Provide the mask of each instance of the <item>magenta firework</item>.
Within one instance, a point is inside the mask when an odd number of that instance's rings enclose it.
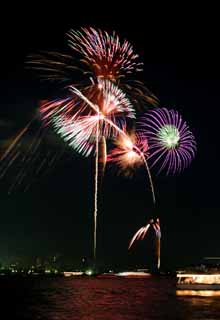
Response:
[[[72,86],[69,87],[70,96],[68,99],[64,99],[43,103],[40,109],[43,119],[48,124],[52,124],[56,130],[69,145],[83,155],[88,156],[95,148],[96,135],[98,127],[98,137],[99,141],[102,136],[106,138],[116,137],[123,130],[119,130],[125,125],[126,117],[133,119],[135,118],[135,112],[132,105],[123,92],[111,82],[107,80],[106,81],[100,80],[99,83],[99,94],[93,104],[81,91]]]
[[[195,139],[188,126],[177,111],[164,108],[157,108],[149,111],[143,116],[140,122],[142,132],[146,135],[149,145],[149,152],[150,154],[148,158],[151,162],[151,168],[157,164],[159,165],[159,172],[166,169],[167,174],[179,172],[188,167],[195,155],[196,149],[196,144]]]
[[[117,79],[123,75],[123,74],[130,73],[134,71],[141,71],[143,64],[137,61],[138,55],[134,53],[132,45],[126,40],[121,43],[119,37],[113,31],[112,35],[105,31],[99,30],[101,29],[96,30],[90,27],[91,28],[82,28],[78,31],[72,30],[68,33],[70,47],[81,54],[84,63],[91,68],[91,72],[98,78],[101,78],[113,80]]]
[[[135,132],[136,109],[145,110],[148,105],[158,105],[158,100],[138,79],[130,77],[142,70],[143,64],[139,61],[139,57],[135,52],[132,45],[126,40],[121,40],[115,32],[108,32],[89,27],[76,30],[70,30],[67,35],[69,44],[70,54],[63,54],[55,52],[40,52],[39,54],[30,56],[29,66],[38,72],[42,79],[59,83],[66,92],[62,94],[62,98],[43,102],[38,110],[41,115],[43,125],[40,129],[36,139],[30,145],[30,154],[34,154],[41,142],[45,127],[52,127],[66,143],[83,156],[95,155],[94,204],[94,259],[96,255],[96,238],[99,182],[104,174],[106,159],[119,165],[120,169],[126,174],[142,165],[146,167],[152,191],[153,201],[155,203],[154,189],[148,164],[150,160],[152,166],[158,165],[159,170],[167,169],[167,173],[171,172],[176,173],[187,167],[195,155],[196,149],[196,142],[187,125],[176,111],[163,108],[153,109],[144,115],[141,121],[141,127]],[[21,140],[37,116],[35,115],[25,128],[21,130],[4,152],[0,160],[4,165],[0,176],[5,174],[13,162],[21,156],[25,165],[15,178],[14,186],[18,185],[25,175],[27,169],[26,165],[30,158],[29,154],[24,158],[19,149]],[[137,232],[132,239],[130,245],[136,240],[144,238],[149,228],[154,228],[159,250],[160,240],[160,227],[159,220],[150,220],[148,224]],[[108,150],[107,145],[108,140],[115,143],[115,148],[107,154]],[[48,152],[48,157],[42,160],[39,171],[51,156]],[[54,163],[57,157],[52,157],[50,164]]]
[[[30,68],[35,70],[42,80],[53,81],[67,85],[73,85],[87,93],[87,97],[91,100],[98,91],[99,80],[109,80],[120,86],[129,97],[137,109],[146,109],[146,105],[158,105],[158,98],[140,81],[130,77],[130,75],[143,70],[143,63],[139,61],[139,56],[135,53],[132,45],[126,40],[121,40],[115,31],[109,32],[89,27],[76,30],[70,30],[67,34],[69,46],[71,50],[68,54],[56,52],[41,52],[37,54],[30,55],[27,64]]]

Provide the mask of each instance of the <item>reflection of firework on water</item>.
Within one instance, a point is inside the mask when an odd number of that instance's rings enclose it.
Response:
[[[59,101],[48,102],[42,105],[40,109],[43,118],[46,123],[52,123],[56,130],[68,144],[82,154],[88,156],[95,149],[95,145],[97,133],[97,123],[99,126],[99,133],[98,137],[99,141],[103,137],[108,138],[115,137],[120,132],[118,131],[125,123],[126,117],[130,118],[134,118],[135,114],[132,106],[130,102],[122,91],[112,83],[108,81],[100,81],[100,95],[102,96],[102,100],[99,99],[99,105],[93,103],[80,91],[74,87],[70,86],[69,90],[74,94],[73,98],[64,99]],[[82,100],[84,104],[81,103]]]
[[[142,127],[142,133],[147,137],[149,145],[149,150],[150,154],[149,158],[152,162],[152,168],[156,163],[160,163],[160,167],[159,172],[164,169],[166,169],[168,173],[172,172],[174,173],[179,172],[187,167],[191,162],[195,155],[196,149],[196,144],[194,136],[190,131],[185,121],[183,121],[181,115],[176,111],[164,108],[149,110],[144,116],[140,124]]]
[[[150,220],[146,226],[142,227],[135,233],[130,242],[128,248],[129,249],[131,248],[135,241],[144,239],[150,226],[152,226],[155,232],[156,239],[155,254],[156,252],[157,262],[157,267],[159,270],[160,266],[160,247],[161,231],[159,218],[155,219],[150,219]]]

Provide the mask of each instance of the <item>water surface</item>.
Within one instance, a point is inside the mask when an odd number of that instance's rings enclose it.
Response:
[[[220,320],[220,297],[211,294],[212,293],[193,295],[189,292],[182,295],[176,292],[174,280],[169,278],[164,277],[160,278],[151,276],[146,278],[125,278],[123,277],[103,279],[90,277],[80,278],[25,278],[21,279],[5,278],[0,278],[1,296],[2,294],[1,307],[2,319],[25,320],[39,320],[43,319],[48,320],[129,320],[151,320],[155,319],[162,320]]]

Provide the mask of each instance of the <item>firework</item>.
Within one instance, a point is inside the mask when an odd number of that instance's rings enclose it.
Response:
[[[129,134],[124,130],[117,138],[118,139],[114,141],[117,147],[112,150],[109,154],[107,158],[108,162],[116,162],[119,167],[121,172],[126,176],[130,176],[134,174],[135,169],[141,166],[141,165],[145,165],[148,175],[150,182],[153,199],[154,204],[155,202],[155,196],[153,184],[152,179],[149,168],[147,163],[148,151],[148,143],[146,138],[141,134],[136,134],[133,132]]]
[[[28,56],[27,66],[37,71],[42,80],[57,81],[71,85],[78,86],[82,89],[88,89],[92,87],[92,92],[100,79],[104,80],[117,81],[125,76],[134,72],[142,71],[143,63],[138,61],[139,56],[135,54],[132,46],[127,40],[121,41],[114,31],[111,33],[89,27],[90,28],[82,28],[79,30],[71,30],[67,33],[69,48],[79,54],[81,59],[75,59],[71,54],[64,54],[57,52],[45,52],[43,51],[37,54],[33,54]],[[140,88],[143,84],[140,87],[140,82],[137,82],[135,86],[136,90],[140,92]],[[76,74],[78,74],[79,81],[75,84]],[[151,99],[156,98],[152,95]],[[146,92],[150,95],[150,91]],[[86,76],[83,79],[82,75]],[[88,82],[90,79],[90,85]],[[127,89],[129,90],[129,84]]]
[[[166,168],[167,174],[179,172],[187,167],[188,167],[195,155],[196,149],[196,144],[194,136],[190,131],[186,123],[178,112],[173,110],[169,110],[165,108],[158,108],[149,111],[145,114],[140,123],[142,129],[142,133],[147,137],[149,145],[149,150],[150,154],[148,158],[152,167],[158,163],[160,167],[159,172]]]
[[[160,245],[161,237],[161,231],[159,218],[157,218],[155,222],[152,225],[155,231],[156,240],[155,245],[155,254],[157,258],[157,268],[159,271],[160,265],[160,250],[161,250],[160,248],[161,244]]]
[[[96,255],[96,241],[98,189],[99,183],[98,178],[99,168],[104,174],[106,158],[106,139],[112,139],[116,144],[116,148],[112,150],[107,160],[118,163],[121,170],[127,173],[144,164],[148,172],[154,204],[155,200],[154,189],[148,164],[148,160],[153,161],[152,166],[160,163],[160,170],[167,168],[167,172],[177,172],[189,165],[195,154],[196,147],[194,138],[187,126],[176,112],[172,110],[162,109],[151,111],[143,118],[141,131],[137,133],[128,133],[126,129],[126,118],[135,119],[134,107],[147,104],[156,105],[159,101],[142,83],[136,80],[128,79],[130,74],[142,71],[143,64],[139,61],[139,57],[134,51],[132,46],[127,40],[121,41],[115,32],[109,33],[95,28],[82,28],[77,31],[71,30],[67,35],[70,49],[81,59],[75,59],[70,55],[62,54],[55,52],[43,52],[30,57],[29,65],[40,73],[41,77],[46,80],[62,82],[68,92],[68,97],[42,103],[40,107],[40,113],[45,127],[53,127],[58,134],[70,146],[83,156],[95,155],[94,236],[94,259]],[[129,249],[135,240],[144,239],[150,226],[154,229],[157,241],[158,266],[160,251],[160,227],[159,220],[151,220],[146,226],[141,228],[132,239]],[[4,171],[19,157],[19,152],[14,150],[26,130],[25,128],[4,153],[2,159],[6,164]],[[41,137],[33,144],[36,151],[39,146]],[[23,169],[21,173],[16,177],[15,182],[20,180],[24,173]],[[7,164],[6,161],[11,153],[11,159]],[[24,164],[28,164],[25,159]]]
[[[78,71],[82,72],[86,75],[90,74],[94,78],[108,79],[113,81],[133,72],[137,72],[142,71],[143,63],[138,62],[138,55],[134,53],[132,45],[126,40],[120,41],[119,37],[115,32],[109,33],[100,29],[96,30],[90,27],[88,28],[82,28],[79,30],[70,30],[67,34],[69,46],[74,51],[80,54],[81,60],[81,64],[84,65],[84,68],[78,66],[76,61],[70,54],[62,54],[58,52],[42,52],[29,56],[28,64],[33,69],[38,71],[43,79],[50,80],[68,81],[74,78],[74,76]]]
[[[146,109],[146,105],[158,105],[158,99],[142,82],[135,79],[129,79],[129,75],[143,70],[143,63],[139,61],[139,56],[135,53],[131,44],[126,40],[121,41],[114,31],[111,33],[90,27],[77,30],[70,30],[67,34],[69,46],[71,50],[79,54],[81,59],[75,59],[71,52],[70,54],[64,54],[57,52],[41,52],[37,54],[30,55],[27,62],[27,66],[36,71],[42,80],[52,81],[68,85],[73,85],[81,90],[86,91],[86,95],[91,100],[97,93],[97,88],[99,85],[99,80],[109,80],[115,82],[128,95],[132,102],[138,109],[142,108]]]
[[[122,129],[125,125],[126,118],[135,119],[135,112],[130,102],[119,88],[111,82],[107,80],[99,80],[98,87],[98,94],[94,97],[92,101],[80,90],[72,86],[68,88],[72,96],[64,99],[43,103],[40,109],[43,119],[47,125],[52,124],[56,131],[67,143],[81,154],[87,156],[94,152],[96,156],[95,169],[94,221],[94,259],[96,255],[96,239],[97,217],[98,182],[98,172],[99,170],[98,161],[100,157],[99,144],[103,146],[101,150],[104,149],[103,154],[105,156],[105,140],[108,138],[114,138],[121,133],[124,133]],[[104,162],[102,166],[102,172],[104,171]],[[103,162],[105,161],[105,157],[102,156]]]
[[[146,226],[142,227],[135,233],[130,242],[128,248],[129,249],[131,248],[135,241],[144,239],[150,226],[152,226],[155,232],[156,239],[155,248],[155,254],[157,258],[157,267],[159,270],[160,266],[160,247],[161,231],[159,218],[154,219],[150,219]]]
[[[88,156],[95,150],[97,123],[99,126],[99,133],[98,138],[100,141],[102,137],[109,138],[115,137],[119,134],[119,130],[125,125],[126,118],[135,119],[135,112],[130,102],[119,88],[109,81],[100,81],[98,104],[92,102],[80,91],[73,86],[69,87],[69,91],[72,96],[67,99],[63,99],[45,103],[41,106],[40,110],[43,120],[48,124],[52,124],[59,135],[73,148],[83,155]]]
[[[116,146],[108,155],[108,162],[116,162],[119,167],[124,174],[129,175],[133,173],[130,171],[143,164],[143,156],[147,157],[148,146],[147,139],[146,139],[140,135],[136,134],[132,131],[130,134],[125,131],[125,135],[121,134],[114,142]]]
[[[13,138],[6,140],[4,147],[1,148],[0,167],[0,178],[7,177],[7,181],[9,184],[8,193],[11,193],[19,189],[23,191],[27,191],[34,181],[37,176],[44,174],[51,169],[54,164],[60,159],[63,154],[64,149],[58,151],[52,148],[52,141],[54,145],[54,139],[50,140],[49,134],[49,130],[45,129],[37,120],[36,114],[29,123]],[[48,151],[48,142],[50,144],[50,148]]]
[[[105,31],[99,30],[101,29],[96,30],[90,27],[91,28],[83,28],[79,31],[70,30],[68,34],[70,47],[81,55],[82,59],[82,62],[86,64],[91,69],[91,73],[97,77],[95,78],[100,78],[114,80],[134,71],[142,71],[142,66],[143,64],[137,61],[138,55],[134,53],[132,45],[126,40],[121,43],[119,38],[114,31],[111,35]]]
[[[150,224],[148,224],[144,227],[141,227],[135,234],[132,238],[129,244],[128,250],[129,249],[130,249],[135,241],[141,239],[142,239],[142,241],[145,236],[150,226]]]
[[[81,28],[81,30],[72,30],[67,34],[69,38],[69,44],[71,48],[80,54],[82,62],[86,68],[85,73],[86,75],[90,74],[92,83],[97,83],[101,79],[107,79],[117,83],[129,97],[134,105],[138,108],[141,106],[152,105],[158,105],[158,98],[147,88],[144,85],[141,81],[130,79],[129,81],[127,78],[130,74],[142,71],[143,69],[143,63],[138,61],[140,57],[134,51],[132,45],[127,40],[121,41],[114,31],[111,34],[105,31],[98,29],[96,30],[90,27],[91,28]],[[92,89],[94,92],[94,84]]]
[[[126,117],[135,118],[133,107],[120,89],[107,79],[112,80],[119,79],[122,73],[129,73],[135,70],[137,71],[141,64],[135,62],[138,56],[133,53],[132,47],[126,40],[121,45],[119,39],[115,34],[109,35],[105,32],[100,31],[96,32],[93,28],[88,29],[82,29],[82,32],[78,32],[70,31],[69,36],[71,48],[81,53],[84,62],[91,68],[92,74],[90,78],[91,84],[86,86],[81,90],[72,85],[68,87],[73,96],[59,101],[54,101],[42,105],[40,109],[43,119],[47,125],[52,124],[55,129],[67,143],[80,153],[87,156],[95,151],[96,157],[95,190],[95,229],[96,229],[98,177],[98,158],[102,160],[102,174],[104,174],[106,155],[106,139],[110,137],[116,138],[125,122]],[[67,69],[63,57],[55,53],[52,57],[56,59],[56,63],[51,63],[50,59],[44,59],[44,55],[39,55],[32,65],[35,69],[39,68],[42,71],[49,72],[52,80],[56,79],[59,80],[63,78],[67,81],[66,71],[74,70],[74,68]],[[101,147],[100,150],[102,154],[99,154],[99,142]],[[86,36],[82,35],[85,31]],[[96,243],[96,234],[94,237]],[[67,57],[69,61],[73,61]]]
[[[52,52],[54,51],[48,52],[43,51],[36,54],[32,54],[28,56],[28,59],[26,63],[26,67],[33,70],[37,73],[41,80],[54,82],[61,83],[67,85],[79,84],[80,82],[79,80],[75,83],[76,78],[82,80],[83,71],[77,64],[77,63],[72,55],[59,53],[60,52]]]

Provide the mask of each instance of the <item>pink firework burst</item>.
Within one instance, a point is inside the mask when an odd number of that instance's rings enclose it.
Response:
[[[72,95],[68,98],[44,103],[40,109],[42,117],[47,124],[52,124],[57,132],[71,146],[83,155],[88,156],[95,148],[95,143],[97,136],[97,126],[99,132],[98,137],[99,139],[104,136],[105,138],[116,137],[122,131],[121,129],[125,124],[126,118],[135,118],[135,113],[131,104],[124,93],[116,86],[108,80],[99,80],[99,94],[91,101],[79,90],[72,86],[69,87],[69,91]]]
[[[138,55],[134,53],[132,45],[126,40],[121,43],[119,38],[115,32],[109,33],[100,29],[96,30],[91,27],[89,28],[82,28],[78,31],[70,30],[68,34],[69,40],[69,44],[72,49],[80,53],[82,57],[82,62],[89,66],[92,72],[97,78],[101,78],[113,80],[117,79],[123,76],[124,74],[142,70],[142,63],[137,61]]]
[[[158,105],[158,99],[145,87],[141,81],[136,80],[127,79],[129,74],[142,70],[143,63],[138,62],[138,55],[134,53],[132,45],[127,40],[121,41],[114,31],[111,33],[90,27],[77,30],[71,30],[67,33],[69,45],[72,50],[70,54],[64,54],[56,52],[41,52],[37,54],[30,55],[27,64],[30,68],[36,70],[41,79],[58,82],[67,85],[72,85],[82,90],[91,101],[96,94],[100,79],[113,81],[119,85],[129,97],[138,109],[142,107],[146,108],[146,105]],[[80,60],[72,54],[74,52],[80,54]]]

